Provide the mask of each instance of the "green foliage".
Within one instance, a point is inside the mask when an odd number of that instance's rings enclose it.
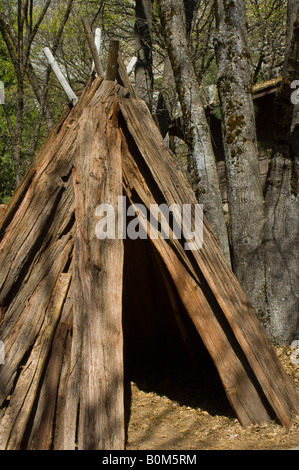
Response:
[[[56,45],[55,56],[69,82],[76,93],[80,93],[89,78],[91,69],[91,56],[81,22],[82,18],[89,18],[93,28],[100,27],[102,31],[101,59],[104,67],[107,59],[107,53],[110,39],[118,38],[125,61],[129,60],[135,53],[134,33],[135,15],[135,0],[73,0],[70,14],[64,28],[62,36],[57,44],[57,37],[67,11],[68,1],[64,2],[52,0],[49,8],[39,27],[30,50],[30,60],[38,77],[39,85],[43,87],[46,79],[48,66],[42,49],[47,46],[52,49]],[[257,80],[267,79],[283,53],[284,45],[283,39],[286,16],[286,0],[246,0],[249,35],[253,68],[257,66],[261,57],[265,56],[257,72]],[[0,106],[0,202],[7,199],[12,193],[15,185],[14,165],[12,159],[14,139],[9,130],[8,115],[13,129],[16,123],[17,89],[18,85],[17,75],[0,30],[0,79],[5,83],[6,101],[6,115]],[[190,40],[193,61],[199,81],[203,87],[216,83],[217,71],[213,42],[215,34],[215,25],[213,3],[207,0],[198,0],[195,7]],[[38,150],[48,132],[44,119],[39,124],[40,112],[37,100],[27,76],[24,77],[24,117],[21,170],[25,172],[34,156],[32,149]],[[166,53],[164,41],[155,0],[153,3],[153,28],[152,32],[153,48],[154,88],[156,100],[162,85],[162,78]],[[55,122],[67,104],[67,100],[53,72],[47,85],[47,105]],[[35,24],[45,4],[44,0],[35,0],[32,19]],[[12,26],[17,32],[17,2],[10,0],[11,10]],[[221,110],[215,107],[214,114],[221,120]],[[0,14],[4,13],[4,2],[0,2]],[[24,34],[25,43],[27,22]],[[26,5],[23,0],[19,4]]]
[[[9,200],[13,194],[15,187],[15,176],[13,164],[11,159],[7,153],[4,153],[4,155],[0,155],[0,176],[1,174],[0,183],[0,204],[8,204]]]
[[[248,29],[251,58],[254,70],[254,82],[260,82],[265,81],[279,75],[284,55],[285,47],[286,15],[287,17],[287,1],[283,0],[246,0],[245,4],[247,8]]]

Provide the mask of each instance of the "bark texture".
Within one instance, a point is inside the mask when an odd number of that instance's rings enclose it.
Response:
[[[209,129],[200,95],[200,89],[193,66],[187,41],[186,24],[183,1],[179,0],[158,0],[158,4],[164,33],[176,83],[177,92],[180,100],[186,132],[186,139],[191,146],[192,158],[192,169],[194,185],[198,200],[204,207],[204,211],[218,238],[219,243],[229,263],[230,257],[227,232],[225,223],[215,157],[213,151]]]
[[[254,113],[251,90],[251,73],[249,61],[244,2],[240,0],[216,0],[215,4],[217,27],[217,37],[215,43],[218,71],[218,88],[222,113],[222,126],[227,173],[230,222],[230,233],[232,249],[232,264],[237,277],[257,311],[262,315],[265,310],[265,272],[263,244],[264,234],[264,219],[263,196],[260,174]]]
[[[275,120],[274,145],[264,196],[261,188],[254,114],[251,92],[251,72],[249,62],[244,2],[240,0],[215,0],[215,6],[217,25],[217,37],[215,42],[218,70],[218,87],[221,104],[223,133],[227,170],[230,225],[234,272],[246,292],[264,324],[271,339],[281,344],[291,341],[298,324],[298,288],[299,282],[298,265],[299,220],[298,195],[298,129],[292,129],[293,109],[291,102],[291,84],[299,75],[299,64],[298,51],[299,43],[298,14],[298,3],[289,2],[289,25],[292,18],[292,34],[288,34],[288,43],[281,88],[275,99],[274,122]]]
[[[265,229],[266,241],[266,287],[268,307],[267,328],[268,333],[273,340],[280,343],[291,342],[293,334],[299,325],[299,295],[298,291],[299,281],[299,174],[298,127],[292,130],[293,114],[294,107],[291,103],[291,83],[299,77],[299,6],[297,1],[289,16],[294,18],[290,43],[284,66],[281,88],[276,97],[275,104],[275,135],[273,152],[270,164],[265,201],[266,219]]]
[[[135,52],[138,59],[135,68],[135,72],[136,92],[137,96],[145,101],[151,111],[153,103],[153,87],[152,54],[152,18],[153,14],[152,9],[152,0],[137,0],[135,10],[136,17],[135,22]]]

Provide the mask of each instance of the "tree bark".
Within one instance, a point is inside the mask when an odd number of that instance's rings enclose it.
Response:
[[[298,253],[299,239],[299,151],[298,126],[292,131],[293,112],[294,108],[291,102],[291,92],[290,83],[299,77],[299,58],[298,54],[299,42],[299,7],[297,1],[296,19],[293,23],[290,44],[285,61],[281,87],[276,97],[274,118],[275,122],[274,143],[273,155],[271,159],[267,185],[267,191],[265,199],[266,221],[265,225],[266,243],[266,290],[269,309],[267,323],[267,330],[270,337],[278,343],[291,342],[294,331],[299,327],[299,297],[298,293],[299,277],[299,257]],[[293,17],[294,10],[288,15]],[[293,7],[293,2],[289,2],[289,6]]]
[[[219,243],[229,263],[230,257],[227,232],[225,223],[217,170],[208,126],[202,102],[200,96],[200,89],[192,63],[186,35],[185,19],[183,2],[179,0],[159,0],[157,3],[166,41],[169,57],[171,61],[184,120],[185,127],[187,131],[186,139],[190,144],[192,155],[193,179],[198,201],[203,204],[205,213],[218,238]]]
[[[228,196],[230,220],[230,232],[232,248],[232,261],[234,270],[237,277],[258,313],[262,315],[265,309],[265,283],[263,241],[264,235],[263,231],[264,227],[263,193],[261,184],[254,113],[251,90],[251,72],[249,62],[244,2],[240,0],[215,0],[217,35],[215,42],[215,46],[218,70],[218,89],[220,98],[222,114],[222,128],[225,152],[228,186]]]
[[[152,0],[137,0],[136,3],[135,38],[135,53],[138,59],[135,68],[135,87],[137,96],[146,102],[150,110],[152,110],[153,100],[153,82],[152,59]]]
[[[76,232],[75,267],[75,316],[81,317],[82,335],[81,365],[80,372],[80,407],[78,427],[78,448],[85,450],[115,450],[124,448],[124,440],[123,363],[122,310],[123,241],[116,232],[115,238],[98,239],[95,233],[96,221],[95,213],[98,205],[109,202],[117,214],[118,197],[122,195],[122,181],[120,137],[117,120],[118,106],[116,97],[112,110],[107,109],[101,101],[93,107],[85,108],[79,128],[78,141],[78,152],[75,160],[73,176],[75,195]],[[101,88],[107,87],[107,97],[114,88],[114,81],[105,81]]]
[[[286,43],[286,57],[288,57],[290,51],[293,34],[293,27],[297,17],[298,19],[298,1],[296,0],[288,0],[287,4],[287,12]]]
[[[162,80],[162,85],[157,104],[156,115],[158,122],[159,128],[164,139],[169,130],[169,126],[171,119],[173,115],[173,111],[176,104],[176,98],[177,98],[175,82],[172,68],[170,60],[167,54],[164,63],[164,68]]]

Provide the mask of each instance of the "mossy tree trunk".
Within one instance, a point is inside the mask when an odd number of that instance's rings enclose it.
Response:
[[[230,232],[233,257],[232,262],[237,277],[258,312],[264,312],[265,306],[265,286],[263,240],[264,236],[264,220],[263,197],[260,175],[254,111],[251,90],[251,71],[249,61],[244,2],[240,0],[215,0],[217,35],[215,46],[218,69],[218,89],[221,103],[222,117],[222,128],[225,152],[228,187],[228,196],[230,219]]]
[[[186,140],[190,145],[192,156],[192,172],[194,187],[199,202],[203,204],[206,215],[217,236],[226,258],[230,263],[230,257],[227,230],[225,223],[218,177],[215,158],[212,146],[209,129],[202,101],[200,95],[200,88],[192,62],[187,39],[186,22],[183,0],[158,0],[159,15],[161,20],[165,40],[173,70],[186,131]]]
[[[215,0],[215,7],[217,27],[217,37],[215,44],[218,69],[218,88],[221,102],[223,135],[227,170],[230,225],[234,271],[264,324],[269,337],[276,342],[281,344],[291,341],[294,330],[298,327],[298,280],[299,274],[298,245],[299,237],[298,176],[298,128],[291,133],[293,113],[293,106],[291,102],[291,82],[299,77],[299,56],[298,1],[294,23],[294,2],[290,0],[288,17],[293,19],[292,34],[287,34],[288,41],[281,88],[275,100],[275,117],[274,146],[268,175],[265,195],[263,195],[260,180],[255,121],[251,90],[251,72],[248,51],[244,0]]]

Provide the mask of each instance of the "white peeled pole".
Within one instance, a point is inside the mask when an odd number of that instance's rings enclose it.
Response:
[[[4,84],[1,80],[0,83],[0,103],[1,105],[5,105],[5,89]]]
[[[133,71],[138,59],[134,56],[129,63],[127,67],[127,75],[130,76]]]
[[[100,28],[96,28],[95,33],[95,46],[98,53],[98,54],[100,53],[101,43],[101,30]],[[95,63],[93,59],[92,66],[92,72],[91,70],[92,74],[95,68]]]
[[[48,47],[45,47],[43,50],[46,57],[52,69],[60,83],[66,94],[68,98],[70,103],[74,106],[76,105],[78,101],[78,97],[76,95],[73,91],[63,74],[57,62],[52,54],[52,53]]]

